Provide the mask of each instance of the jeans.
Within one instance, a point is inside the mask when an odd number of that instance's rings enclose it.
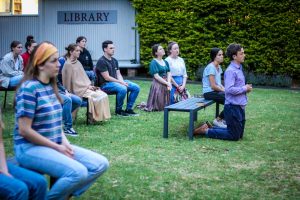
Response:
[[[69,129],[72,128],[72,112],[79,107],[80,107],[82,100],[81,98],[75,95],[71,94],[69,96],[65,94],[59,93],[59,94],[63,101],[63,106],[62,104],[63,110],[63,117],[64,127],[65,129]]]
[[[96,77],[95,72],[92,70],[85,70],[86,73],[88,77],[92,83],[95,83]]]
[[[175,103],[174,100],[175,100],[174,98],[174,94],[176,90],[176,88],[173,84],[172,87],[172,88],[170,92],[170,104],[174,104]],[[183,81],[183,76],[172,76],[173,80],[179,85],[182,85]]]
[[[8,88],[10,88],[18,86],[21,82],[22,78],[23,80],[23,75],[16,75],[18,76],[14,76],[10,78]]]
[[[125,86],[115,82],[108,82],[101,86],[101,89],[108,92],[116,92],[117,94],[117,106],[116,110],[118,111],[122,109],[127,92],[127,90],[130,92],[128,100],[126,109],[132,109],[140,90],[140,87],[136,84],[130,81],[126,80],[125,81],[127,84],[128,82],[128,87]]]
[[[234,105],[226,104],[224,107],[225,119],[227,124],[227,128],[214,127],[209,129],[206,135],[207,137],[211,138],[227,140],[231,140],[236,141],[243,138],[243,136],[245,125],[245,110],[243,109],[238,105]]]
[[[223,92],[211,91],[213,92],[208,92],[203,94],[204,98],[208,100],[214,100],[214,101],[223,105],[224,105],[225,101],[225,93]],[[222,110],[218,117],[222,119],[226,118],[224,116],[224,110]]]
[[[0,173],[0,199],[4,199],[25,200],[42,200],[46,199],[47,187],[47,182],[44,176],[13,164],[7,163],[8,171],[14,177],[10,177]]]
[[[43,146],[36,145],[29,143],[24,143],[26,144],[15,145],[15,153],[17,161],[24,167],[37,171],[44,174],[47,174],[57,179],[53,186],[51,188],[47,195],[48,199],[65,199],[72,194],[74,196],[78,196],[84,192],[95,182],[98,177],[106,171],[109,165],[108,160],[103,156],[92,151],[73,145],[72,146],[74,153],[73,159],[51,148]]]

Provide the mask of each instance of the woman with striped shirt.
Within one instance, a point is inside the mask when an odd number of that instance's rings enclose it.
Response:
[[[59,70],[58,53],[57,49],[51,44],[47,42],[43,42],[35,48],[30,58],[27,71],[20,87],[17,91],[16,98],[16,120],[14,134],[14,141],[16,160],[24,167],[39,172],[42,174],[47,174],[57,179],[57,180],[48,193],[48,199],[65,199],[71,196],[78,196],[87,190],[90,185],[103,173],[105,172],[109,165],[107,160],[104,156],[83,148],[70,144],[62,130],[62,109],[56,83],[56,76]]]

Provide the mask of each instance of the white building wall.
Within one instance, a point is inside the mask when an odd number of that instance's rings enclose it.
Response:
[[[34,35],[36,40],[38,41],[40,40],[39,33],[39,21],[38,16],[0,16],[0,57],[2,57],[7,53],[10,51],[10,43],[15,40],[22,42],[23,46],[23,48],[26,41],[27,34],[28,35]],[[25,47],[24,50],[25,52]]]

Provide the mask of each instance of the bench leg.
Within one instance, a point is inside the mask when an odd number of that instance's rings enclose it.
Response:
[[[219,103],[216,103],[216,112],[215,117],[216,119],[219,115]]]
[[[194,121],[197,121],[198,117],[198,113],[197,115],[198,112],[194,113]]]
[[[194,121],[195,117],[194,114],[196,114],[192,111],[190,111],[190,115],[189,119],[190,117],[189,122],[189,130],[188,135],[190,140],[193,140],[193,136],[194,126]],[[197,115],[197,112],[196,113]]]
[[[164,125],[163,134],[163,138],[168,138],[168,120],[169,110],[165,108],[164,111]]]

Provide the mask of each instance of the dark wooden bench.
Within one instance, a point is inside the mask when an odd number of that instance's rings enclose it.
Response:
[[[190,113],[189,118],[189,128],[188,135],[190,140],[193,140],[194,123],[197,119],[197,112],[202,109],[215,103],[214,101],[210,100],[206,100],[203,98],[199,98],[193,97],[183,101],[167,106],[164,109],[164,123],[163,136],[164,138],[168,138],[168,130],[169,112],[171,111],[184,112],[188,112]],[[219,114],[219,103],[216,103],[216,118]]]

